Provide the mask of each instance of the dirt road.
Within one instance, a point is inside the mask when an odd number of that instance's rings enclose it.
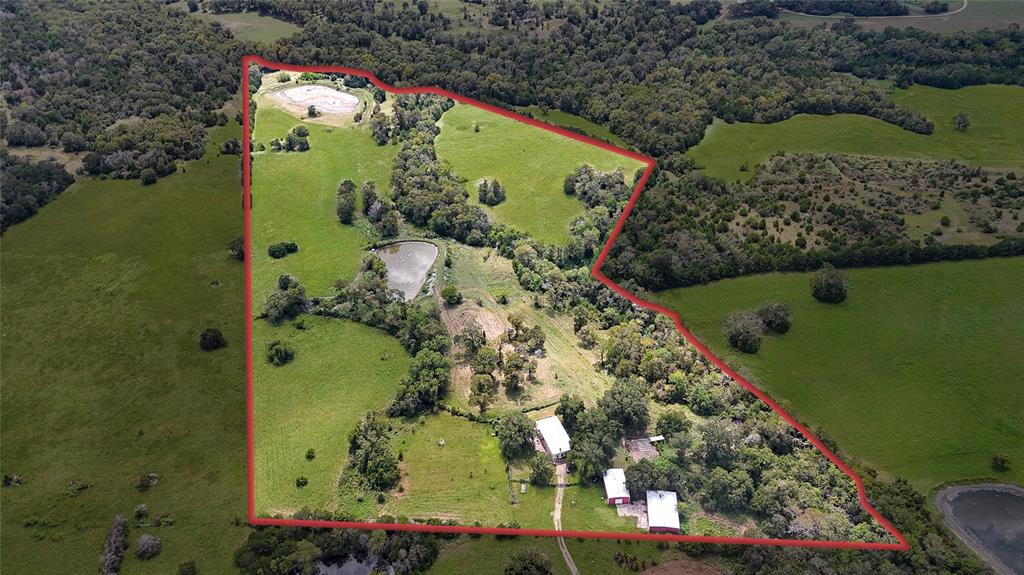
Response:
[[[566,464],[562,463],[556,466],[556,485],[557,489],[553,515],[555,530],[562,530],[561,521],[561,514],[564,491],[566,480]],[[579,572],[563,538],[559,537],[557,541],[567,567],[572,575],[579,575]]]

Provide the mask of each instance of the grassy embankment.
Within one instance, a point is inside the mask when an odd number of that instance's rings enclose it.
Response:
[[[245,399],[242,264],[231,259],[223,246],[241,231],[239,156],[218,156],[219,143],[240,133],[237,124],[211,130],[206,156],[147,188],[138,181],[87,179],[77,182],[35,217],[6,231],[2,243],[2,393],[3,473],[22,474],[26,484],[3,489],[2,549],[5,572],[94,572],[110,525],[116,513],[132,518],[135,505],[145,502],[153,519],[166,514],[174,520],[173,527],[131,527],[131,544],[121,573],[172,572],[181,561],[196,560],[201,572],[230,572],[233,553],[248,531],[234,522],[245,517]],[[163,539],[163,553],[145,564],[134,557],[135,540],[144,532]],[[198,334],[208,327],[221,328],[230,346],[208,354],[198,348]],[[159,484],[143,492],[137,488],[139,476],[151,472],[160,474]]]
[[[942,483],[988,477],[1021,483],[1024,479],[1024,422],[1019,367],[1024,360],[1024,259],[1001,259],[848,270],[852,285],[848,301],[835,306],[818,303],[809,293],[809,274],[768,274],[721,281],[706,285],[656,293],[655,300],[679,312],[685,324],[723,358],[772,395],[798,417],[836,440],[846,455],[907,479],[924,492]],[[790,306],[793,329],[783,336],[766,338],[757,355],[744,355],[727,347],[720,326],[723,318],[734,311],[753,308],[770,299]],[[989,466],[994,453],[1007,453],[1016,463],[1009,472],[996,472]]]
[[[528,233],[537,240],[557,244],[566,244],[570,222],[584,211],[582,204],[574,197],[563,194],[564,179],[582,164],[589,164],[601,171],[611,171],[622,167],[627,182],[632,183],[634,174],[643,164],[627,157],[468,105],[457,105],[443,116],[440,122],[443,129],[436,142],[437,156],[450,162],[455,172],[466,179],[472,202],[477,202],[477,184],[482,179],[498,179],[506,189],[507,200],[492,208],[485,208],[497,221],[509,224]]]
[[[934,122],[935,129],[932,135],[916,134],[867,116],[844,114],[825,116],[802,114],[781,122],[769,124],[738,123],[728,124],[718,120],[708,129],[703,140],[687,153],[703,168],[707,175],[732,181],[751,177],[755,166],[777,151],[797,152],[861,154],[926,159],[952,159],[969,164],[1024,171],[1024,133],[1018,127],[1024,123],[1024,87],[986,85],[949,90],[918,86],[892,92],[892,100],[918,112]],[[962,111],[971,115],[971,127],[965,132],[957,132],[952,125],[952,117]],[[745,172],[739,170],[745,164],[751,169]]]

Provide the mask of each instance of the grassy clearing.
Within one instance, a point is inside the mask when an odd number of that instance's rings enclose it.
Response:
[[[905,28],[912,27],[932,32],[941,32],[974,31],[986,28],[997,29],[1006,29],[1012,22],[1024,26],[1024,3],[1008,0],[971,0],[966,10],[953,14],[945,14],[919,18],[895,17],[867,18],[856,18],[857,25],[866,30],[881,31],[888,27]],[[779,18],[800,27],[810,28],[823,24],[830,25],[835,23],[837,19],[786,13],[782,13]],[[949,0],[950,12],[954,12],[963,6],[964,0]],[[921,1],[911,3],[911,14],[922,14]]]
[[[270,44],[277,40],[291,35],[301,30],[301,28],[293,24],[267,16],[263,16],[255,13],[232,13],[216,14],[200,12],[198,16],[206,20],[218,23],[232,32],[234,36],[240,40]]]
[[[613,383],[612,377],[593,369],[599,358],[596,351],[582,349],[574,332],[571,318],[554,312],[548,308],[538,309],[533,306],[533,294],[525,291],[517,282],[509,260],[502,258],[488,249],[452,245],[454,282],[464,294],[465,302],[458,308],[445,312],[449,314],[465,314],[476,318],[484,326],[490,321],[507,327],[509,314],[520,313],[529,325],[540,325],[545,334],[545,357],[538,361],[538,384],[526,386],[522,396],[508,399],[502,391],[489,409],[494,412],[537,407],[556,401],[562,394],[571,393],[581,396],[588,405],[596,405],[597,400]],[[468,379],[457,380],[449,394],[449,402],[464,409],[476,409],[468,403],[469,390]],[[506,305],[497,304],[497,298],[504,293],[510,302]],[[476,299],[483,303],[483,308],[476,306]]]
[[[636,527],[636,519],[629,517],[618,517],[615,506],[607,505],[603,484],[587,484],[567,487],[563,498],[562,520],[563,529],[570,531],[607,531],[640,532]]]
[[[509,503],[508,482],[496,437],[491,437],[488,426],[445,414],[421,418],[422,423],[414,426],[395,442],[395,448],[402,452],[409,486],[402,496],[387,503],[383,512],[394,516],[451,518],[469,524],[477,520],[488,527],[512,520],[512,509]],[[439,447],[438,442],[443,439],[446,445]]]
[[[1018,128],[1024,121],[1024,109],[1018,105],[1024,98],[1024,87],[987,85],[948,90],[919,86],[892,92],[892,100],[919,112],[935,123],[935,132],[931,135],[914,134],[876,119],[858,115],[838,114],[829,116],[799,115],[781,122],[769,124],[735,123],[729,125],[717,119],[708,129],[702,142],[687,153],[710,175],[731,181],[752,176],[754,167],[777,151],[861,154],[928,159],[953,159],[970,164],[1024,170],[1024,136]],[[953,116],[963,110],[972,118],[972,126],[964,133],[954,130],[951,123]],[[752,171],[741,172],[740,167],[746,163]]]
[[[998,473],[989,466],[993,453],[1005,453],[1018,462],[1024,462],[1024,423],[1019,368],[1024,358],[1024,259],[1001,259],[848,270],[852,285],[849,300],[835,307],[818,303],[809,293],[809,274],[770,274],[726,280],[703,286],[665,291],[654,296],[661,303],[678,311],[694,334],[811,426],[824,428],[847,454],[905,478],[924,491],[946,482],[988,477],[1020,482],[1024,479],[1024,464],[1019,463],[1008,472]],[[758,355],[743,355],[728,348],[721,333],[721,319],[735,310],[753,308],[768,299],[789,305],[794,327],[784,336],[766,338]]]
[[[583,212],[583,205],[575,198],[564,194],[562,188],[565,177],[581,165],[588,164],[603,172],[623,168],[627,181],[631,182],[635,170],[644,167],[641,163],[614,153],[468,105],[456,105],[441,118],[442,131],[436,142],[437,155],[450,163],[457,174],[466,179],[472,202],[477,202],[476,189],[480,179],[497,179],[504,185],[507,195],[506,201],[493,208],[485,208],[495,219],[521,229],[540,241],[565,245],[570,222]]]
[[[627,149],[631,148],[627,142],[613,133],[607,126],[593,122],[585,118],[570,113],[555,109],[545,109],[535,105],[534,106],[520,107],[517,111],[530,114],[535,118],[554,125],[570,129],[577,129],[589,136],[607,141],[615,145]]]
[[[164,552],[144,565],[129,551],[121,573],[171,572],[183,561],[195,559],[201,572],[229,573],[233,554],[248,531],[233,521],[245,517],[244,320],[242,310],[242,265],[229,257],[223,246],[241,231],[239,157],[216,155],[221,142],[240,133],[238,124],[212,130],[206,156],[148,188],[138,182],[89,179],[77,182],[36,216],[3,234],[2,306],[4,311],[0,367],[2,381],[3,472],[24,475],[24,486],[2,489],[2,542],[4,571],[31,573],[93,572],[115,513],[131,517],[135,505],[146,502],[153,518],[168,513],[176,523],[170,527],[131,530],[132,545],[146,531],[163,539]],[[210,354],[198,349],[197,334],[211,325],[222,330],[230,346]],[[160,483],[143,493],[135,488],[140,474],[160,473]],[[70,481],[82,481],[91,487],[71,496]]]
[[[365,126],[359,125],[336,127],[305,123],[310,131],[308,152],[257,153],[252,163],[253,210],[252,215],[253,271],[253,295],[257,304],[272,290],[279,274],[289,273],[297,277],[311,295],[330,293],[334,281],[340,277],[351,277],[359,264],[367,237],[357,226],[340,225],[335,216],[335,193],[340,180],[351,179],[359,186],[368,179],[374,181],[379,190],[386,190],[392,164],[397,148],[393,146],[377,146]],[[282,111],[265,104],[258,109],[254,140],[268,145],[273,138],[285,136],[300,121]],[[266,251],[268,244],[287,240],[296,241],[300,251],[278,260],[270,258]]]
[[[299,330],[289,324],[274,327],[261,320],[254,323],[254,422],[255,426],[254,459],[257,513],[266,516],[276,513],[289,514],[301,508],[352,510],[352,501],[339,501],[337,479],[345,463],[347,435],[366,411],[383,408],[394,394],[400,379],[407,371],[410,359],[397,340],[376,329],[346,321],[304,315],[305,330]],[[286,342],[295,352],[295,360],[276,368],[265,360],[261,352],[269,342],[276,339]],[[295,478],[305,476],[310,483],[302,489],[296,489]],[[308,448],[316,449],[316,459],[308,461],[305,455]]]

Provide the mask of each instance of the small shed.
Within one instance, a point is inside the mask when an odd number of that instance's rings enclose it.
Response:
[[[565,455],[570,449],[570,439],[561,422],[557,416],[553,416],[541,419],[536,422],[536,428],[546,451],[547,451],[554,460],[563,460]]]
[[[607,470],[604,474],[603,480],[606,493],[606,500],[609,505],[630,504],[631,500],[626,485],[624,470],[620,468],[613,468]]]
[[[647,491],[646,497],[647,501],[648,528],[651,533],[667,533],[678,534],[680,529],[677,494],[670,491]]]

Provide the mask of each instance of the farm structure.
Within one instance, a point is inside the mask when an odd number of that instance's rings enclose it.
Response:
[[[536,428],[545,449],[554,461],[561,461],[570,450],[570,439],[561,422],[557,416],[551,416],[536,421]]]
[[[668,533],[675,534],[679,533],[680,527],[677,496],[676,492],[666,491],[649,491],[647,493],[647,504],[648,528],[651,533]]]
[[[611,505],[630,504],[631,500],[626,484],[624,469],[620,468],[610,468],[604,474],[603,479],[606,495],[607,504]]]

